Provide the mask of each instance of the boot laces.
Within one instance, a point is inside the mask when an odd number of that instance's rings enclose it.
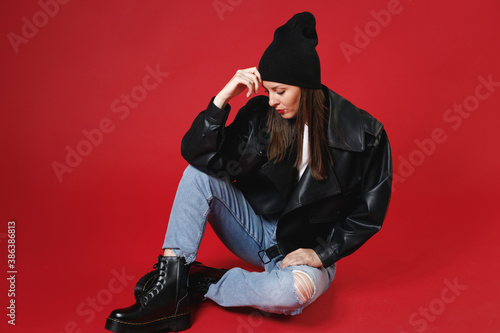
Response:
[[[163,282],[165,275],[166,277],[166,272],[165,270],[161,270],[160,267],[159,263],[157,263],[153,265],[153,267],[156,271],[156,275],[155,280],[157,280],[153,283],[153,287],[149,289],[146,293],[143,294],[141,298],[141,302],[143,305],[145,304],[156,295],[158,294],[163,287],[163,285],[162,280]]]

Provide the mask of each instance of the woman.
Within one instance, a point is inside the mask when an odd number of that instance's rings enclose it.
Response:
[[[389,141],[381,123],[340,96],[321,84],[319,59],[316,51],[317,39],[314,16],[308,12],[295,15],[284,25],[276,30],[273,41],[264,53],[257,68],[238,70],[234,76],[197,117],[183,139],[181,149],[183,156],[190,164],[181,179],[173,206],[163,247],[164,253],[160,256],[154,272],[144,277],[138,284],[137,302],[130,307],[113,311],[107,320],[106,328],[115,332],[142,332],[179,331],[190,327],[190,315],[187,302],[189,292],[200,291],[208,298],[223,306],[249,306],[270,312],[297,315],[325,292],[333,280],[337,261],[355,251],[381,228],[390,199],[392,168]],[[217,270],[194,264],[207,220],[223,243],[234,253],[247,262],[263,267],[264,272],[249,272],[243,269]],[[232,124],[226,127],[225,123],[230,109],[228,101],[248,89],[247,98],[262,88],[269,96],[255,96],[238,112]]]

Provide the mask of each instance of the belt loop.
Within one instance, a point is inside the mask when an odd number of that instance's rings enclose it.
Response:
[[[263,253],[267,254],[266,251],[267,250],[260,250],[258,253],[259,256],[263,264],[265,265],[271,262],[272,259],[268,257],[269,260],[266,263],[263,258]]]
[[[270,262],[275,258],[281,255],[284,255],[284,253],[279,245],[280,244],[275,244],[267,249],[259,251],[258,254],[263,264],[266,264]],[[262,252],[264,252],[267,256],[269,260],[266,262],[264,262],[263,256]]]

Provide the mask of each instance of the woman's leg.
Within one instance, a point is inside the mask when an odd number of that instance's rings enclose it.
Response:
[[[275,244],[275,233],[277,220],[255,214],[241,192],[227,181],[209,176],[189,166],[185,171],[180,183],[173,206],[163,247],[165,249],[174,249],[175,254],[185,257],[188,263],[194,261],[206,226],[208,218],[215,232],[228,249],[244,260],[258,266],[264,266],[257,253]],[[283,258],[276,258],[265,266],[265,272],[251,272],[238,268],[230,269],[218,283],[211,285],[206,296],[222,306],[248,306],[271,312],[289,314],[298,314],[327,290],[333,280],[335,272],[335,265],[328,268],[315,268],[307,266],[298,266],[279,269],[279,264]]]
[[[257,215],[239,190],[226,180],[212,177],[188,165],[179,184],[173,205],[163,246],[167,253],[172,248],[176,255],[185,257],[188,264],[194,261],[205,230],[207,220],[209,220],[215,231],[228,249],[244,260],[255,265],[261,266],[263,265],[258,255],[258,251],[268,247],[268,243],[275,228],[275,221],[268,219],[264,216]]]
[[[334,278],[336,266],[335,264],[327,268],[316,268],[304,265],[287,267],[283,269],[279,268],[281,261],[268,263],[265,272],[251,272],[238,268],[231,269],[224,275],[218,283],[211,285],[205,296],[222,306],[231,307],[247,306],[256,308],[264,311],[292,315],[296,315],[301,313],[303,309],[312,303],[329,288]]]
[[[258,264],[258,251],[264,246],[263,240],[267,239],[266,223],[263,218],[255,214],[241,193],[234,188],[228,181],[211,177],[190,166],[185,171],[180,183],[173,206],[164,244],[164,249],[174,249],[175,256],[159,256],[155,276],[150,286],[141,293],[134,305],[112,311],[106,322],[106,329],[116,332],[157,332],[186,330],[190,325],[190,313],[188,305],[188,276],[190,268],[188,264],[195,260],[205,228],[208,216],[218,216],[217,221],[231,221],[227,228],[240,243],[230,242],[239,255],[244,259]]]

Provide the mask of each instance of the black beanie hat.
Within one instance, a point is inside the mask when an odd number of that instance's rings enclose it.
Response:
[[[259,71],[263,80],[276,82],[308,88],[321,89],[321,84],[320,62],[315,48],[318,43],[318,39],[315,27],[316,23],[315,17],[309,12],[295,14],[286,24],[275,30],[273,41],[265,51],[259,63]]]

